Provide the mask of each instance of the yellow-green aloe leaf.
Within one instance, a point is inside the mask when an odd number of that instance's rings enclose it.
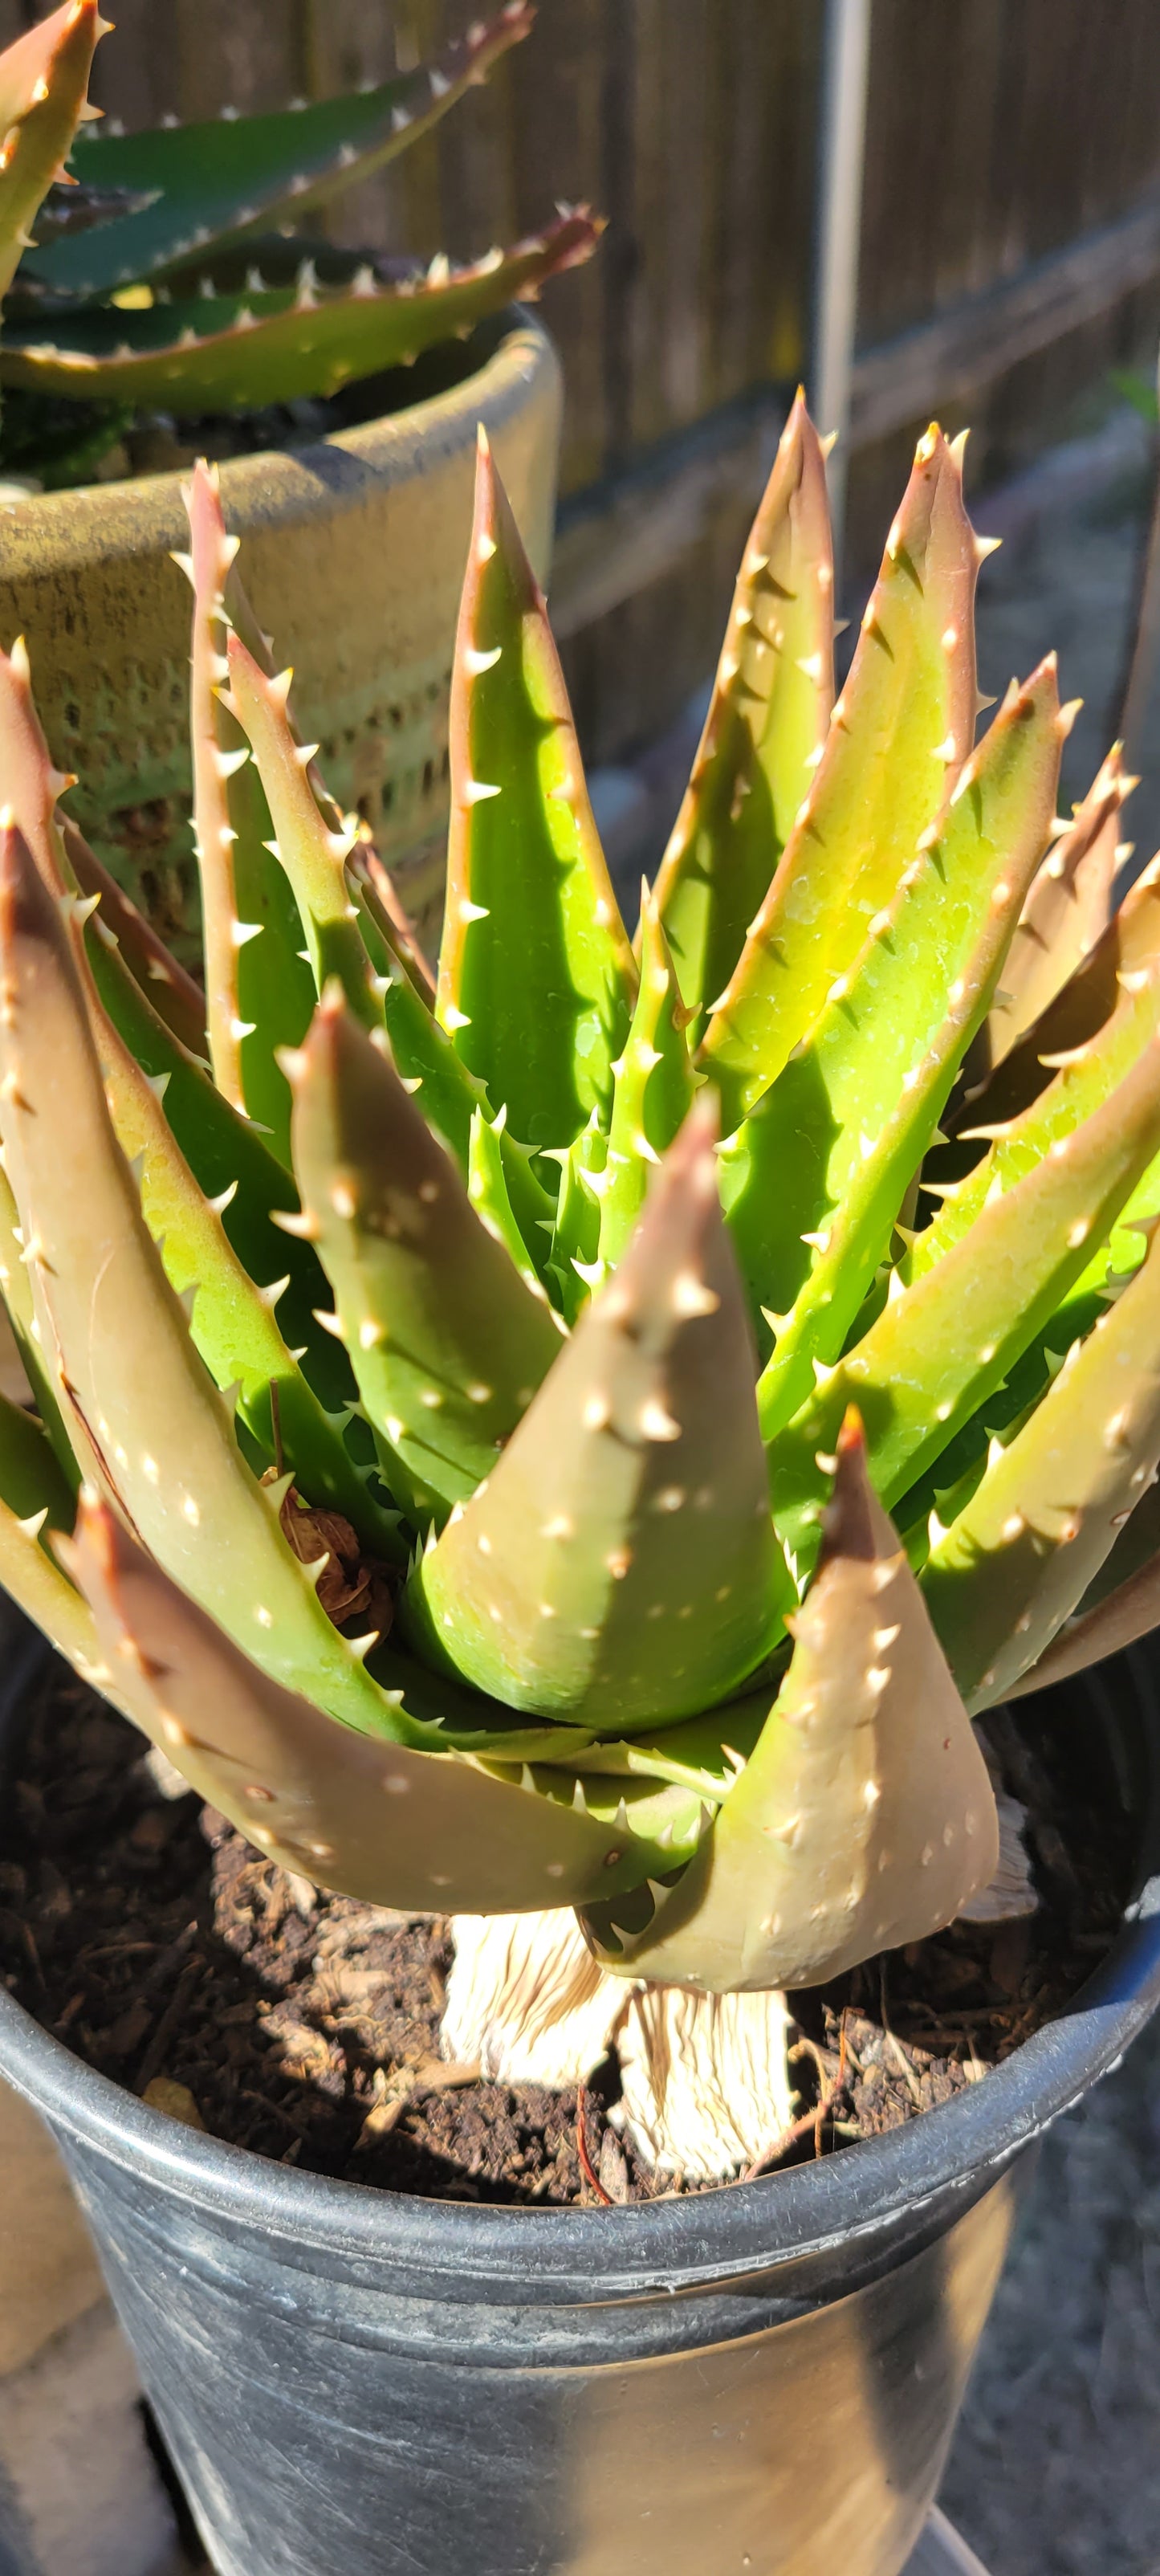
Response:
[[[687,1038],[689,1014],[684,1006],[656,900],[646,886],[642,889],[640,979],[632,1021],[622,1054],[613,1066],[614,1085],[603,1173],[589,1177],[599,1201],[600,1220],[595,1285],[618,1262],[644,1204],[651,1172],[678,1134],[697,1088]]]
[[[368,1415],[401,1465],[420,1515],[442,1517],[486,1478],[560,1349],[559,1329],[538,1282],[531,1288],[503,1245],[480,1221],[453,1161],[398,1078],[383,1031],[374,1042],[355,1019],[338,983],[327,987],[302,1050],[289,1065],[294,1099],[292,1142],[304,1213],[334,1290],[338,1320]]]
[[[986,1012],[1020,908],[1045,844],[1058,778],[1061,726],[1053,663],[1045,663],[1021,691],[1013,689],[981,747],[966,762],[936,839],[913,859],[851,968],[832,985],[813,1029],[731,1142],[722,1159],[722,1191],[730,1226],[755,1309],[768,1310],[758,1413],[769,1441],[810,1391],[812,1362],[836,1360],[889,1245],[892,1228],[949,1095],[959,1064]]]
[[[1058,1065],[1097,1037],[1119,1004],[1125,983],[1150,971],[1160,957],[1160,857],[1145,869],[1087,954],[1030,1026],[1021,1032],[997,1066],[968,1090],[953,1112],[953,1141],[949,1156],[929,1166],[932,1179],[962,1177],[964,1158],[959,1140],[975,1141],[1019,1118],[1047,1088]]]
[[[416,1565],[408,1592],[408,1625],[428,1657],[515,1708],[581,1723],[600,1735],[621,1735],[699,1713],[738,1690],[779,1636],[792,1587],[773,1534],[753,1389],[753,1349],[741,1285],[719,1209],[712,1102],[696,1103],[660,1170],[618,1271],[586,1310],[485,1483]]]
[[[0,837],[0,969],[5,1005],[0,1040],[5,1160],[18,1208],[46,1357],[61,1408],[91,1454],[91,1474],[165,1566],[277,1677],[309,1692],[332,1714],[371,1733],[394,1734],[397,1715],[365,1670],[359,1649],[335,1630],[315,1595],[316,1574],[298,1562],[278,1524],[279,1490],[261,1488],[238,1449],[230,1402],[216,1391],[190,1336],[186,1315],[145,1224],[135,1181],[114,1134],[67,929],[19,831],[10,825]]]
[[[691,1043],[697,1043],[707,1012],[727,985],[812,779],[826,735],[833,699],[833,557],[823,451],[799,390],[779,444],[777,458],[748,538],[704,730],[685,797],[657,879],[656,896],[684,998],[693,1013]]]
[[[1049,1687],[1132,1645],[1160,1624],[1160,1488],[1154,1483],[1135,1506],[1100,1569],[1040,1659],[1006,1693],[1011,1698]]]
[[[973,743],[977,709],[972,604],[980,550],[962,504],[960,451],[933,428],[923,438],[867,611],[849,677],[834,708],[824,752],[733,975],[710,1020],[700,1056],[722,1093],[726,1131],[735,1126],[781,1071],[796,1044],[807,1036],[834,982],[849,969],[862,946],[871,919],[891,900],[925,833],[936,831],[957,774]]]
[[[655,1791],[638,1802],[652,1830],[635,1836],[625,1806],[607,1821],[588,1811],[566,1774],[533,1775],[450,1752],[433,1753],[371,1739],[335,1722],[319,1708],[254,1663],[132,1540],[106,1507],[83,1508],[76,1541],[61,1550],[93,1612],[106,1661],[119,1671],[136,1720],[198,1792],[227,1814],[272,1860],[363,1901],[425,1910],[516,1911],[577,1903],[590,1896],[637,1883],[668,1856],[653,1837],[666,1807]],[[667,1804],[679,1816],[683,1803],[675,1792]]]
[[[79,122],[100,112],[87,106],[87,87],[95,47],[107,24],[100,16],[96,0],[62,0],[64,4],[5,48],[0,58],[0,295],[6,294],[24,252],[34,247],[29,229],[52,182],[62,176]]]
[[[869,1486],[860,1427],[851,1420],[841,1433],[822,1557],[803,1607],[792,1620],[794,1651],[789,1670],[757,1741],[689,1866],[671,1889],[656,1889],[653,1916],[638,1931],[620,1927],[616,1900],[584,1913],[585,1928],[603,1964],[613,1971],[720,1992],[813,1986],[842,1973],[859,1960],[942,1929],[993,1876],[998,1862],[997,1818],[985,1764],[896,1533]]]
[[[1104,761],[1090,790],[1055,843],[1031,887],[1003,970],[1002,989],[992,1005],[986,1029],[991,1065],[1000,1063],[1024,1032],[1034,1024],[1097,943],[1108,921],[1114,877],[1125,852],[1120,835],[1121,808],[1138,781],[1124,772],[1121,746],[1117,743]]]
[[[473,530],[453,667],[450,732],[452,806],[445,927],[439,962],[438,1015],[463,1060],[485,1085],[494,1112],[505,1107],[512,1132],[534,1148],[564,1148],[582,1128],[593,1106],[607,1109],[614,1059],[621,1053],[635,991],[635,968],[591,812],[569,703],[544,604],[481,428]]]
[[[1005,1447],[995,1445],[980,1485],[950,1526],[935,1533],[922,1580],[929,1612],[968,1707],[989,1707],[1036,1664],[1094,1579],[1160,1462],[1160,1246],[1155,1237],[1143,1268],[1082,1344],[1075,1344],[1035,1411]]]
[[[776,1524],[800,1566],[815,1550],[827,1468],[846,1406],[855,1402],[865,1419],[871,1475],[887,1507],[901,1499],[1003,1381],[1053,1316],[1160,1148],[1160,1037],[1152,1037],[1111,1095],[1008,1190],[984,1203],[969,1230],[907,1288],[901,1283],[861,1341],[831,1370],[821,1374],[815,1393],[769,1447]]]
[[[940,1205],[931,1223],[915,1236],[899,1267],[908,1285],[922,1278],[971,1232],[984,1208],[1013,1188],[1108,1098],[1160,1030],[1160,889],[1138,906],[1126,942],[1115,925],[1110,935],[1106,979],[1112,983],[1114,1003],[1094,1033],[1046,1058],[1037,1053],[1037,1066],[1053,1076],[1018,1115],[980,1129],[960,1131],[964,1142],[973,1136],[991,1140],[981,1160],[959,1181],[939,1186]],[[1131,929],[1146,933],[1152,954],[1142,954],[1142,942],[1131,937]],[[1118,964],[1124,954],[1140,957],[1140,963]],[[1014,1074],[1017,1059],[1008,1059]]]

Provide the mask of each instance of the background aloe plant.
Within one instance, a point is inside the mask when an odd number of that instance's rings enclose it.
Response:
[[[532,0],[513,0],[427,64],[372,89],[275,113],[238,115],[127,136],[93,130],[85,93],[93,51],[106,26],[94,0],[68,0],[0,57],[0,107],[6,139],[0,174],[0,286],[7,298],[0,338],[0,385],[38,396],[102,407],[81,431],[64,427],[42,400],[23,423],[9,418],[7,446],[52,480],[87,469],[138,408],[182,415],[250,409],[338,391],[355,379],[412,361],[436,343],[468,335],[478,321],[590,255],[601,229],[584,209],[563,209],[543,232],[457,269],[439,252],[427,269],[392,274],[389,265],[304,236],[300,223],[343,188],[366,178],[425,134],[533,25]]]
[[[433,980],[374,852],[332,805],[246,604],[210,473],[189,489],[195,815],[205,912],[205,993],[173,964],[62,816],[20,646],[0,662],[0,760],[9,809],[0,864],[0,1113],[4,1150],[4,1287],[36,1407],[0,1415],[0,1573],[53,1638],[269,1855],[363,1899],[529,1923],[526,1959],[561,1959],[561,1998],[605,2031],[604,1990],[732,1998],[713,2025],[718,2054],[747,1996],[768,2040],[771,1995],[938,1928],[989,1886],[999,1854],[995,1797],[971,1720],[999,1699],[1152,1623],[1160,1585],[1153,1501],[1160,1419],[1160,875],[1154,866],[1102,928],[1123,780],[1114,757],[1069,825],[1054,816],[1064,710],[1050,660],[1007,696],[978,744],[972,596],[981,553],[963,508],[960,453],[932,429],[922,440],[843,689],[833,698],[830,545],[821,450],[799,396],[747,552],[691,790],[632,947],[605,868],[548,619],[484,441],[455,663],[445,938]],[[472,1993],[452,1998],[458,2043],[502,1978],[466,1928]],[[574,1907],[588,1947],[557,1935]]]

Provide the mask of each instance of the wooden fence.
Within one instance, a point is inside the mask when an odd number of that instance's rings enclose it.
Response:
[[[340,238],[465,255],[541,222],[557,198],[589,198],[611,219],[598,261],[548,290],[545,312],[565,354],[569,398],[555,600],[585,736],[605,759],[661,724],[711,662],[740,542],[790,386],[806,362],[823,0],[542,0],[534,36],[424,144],[336,207],[330,226]],[[873,0],[850,530],[855,569],[895,498],[911,435],[935,405],[976,423],[975,475],[1008,467],[1063,430],[1077,388],[1153,343],[1160,315],[1160,7],[1155,0]],[[491,0],[116,0],[117,35],[98,52],[94,96],[129,125],[330,92],[417,60]],[[0,34],[39,14],[29,0],[0,0]]]

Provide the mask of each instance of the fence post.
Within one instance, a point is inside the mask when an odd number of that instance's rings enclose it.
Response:
[[[819,431],[838,435],[828,469],[836,555],[840,556],[847,471],[851,384],[856,322],[872,0],[826,0],[823,52],[816,219],[816,248],[810,366],[810,400]]]

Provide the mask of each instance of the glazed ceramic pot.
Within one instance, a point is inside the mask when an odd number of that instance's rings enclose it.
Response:
[[[561,403],[560,365],[546,333],[526,311],[510,311],[410,371],[406,405],[307,445],[238,456],[220,468],[226,524],[243,538],[243,576],[257,617],[295,673],[295,713],[304,737],[319,741],[327,782],[344,807],[362,813],[418,916],[438,921],[447,799],[447,702],[458,601],[470,532],[477,422],[487,428],[538,574],[546,578],[553,522]],[[170,556],[189,541],[177,472],[0,503],[0,645],[26,635],[38,704],[56,765],[78,776],[66,806],[109,866],[179,949],[196,953],[196,868],[192,850],[187,722],[190,592]]]

